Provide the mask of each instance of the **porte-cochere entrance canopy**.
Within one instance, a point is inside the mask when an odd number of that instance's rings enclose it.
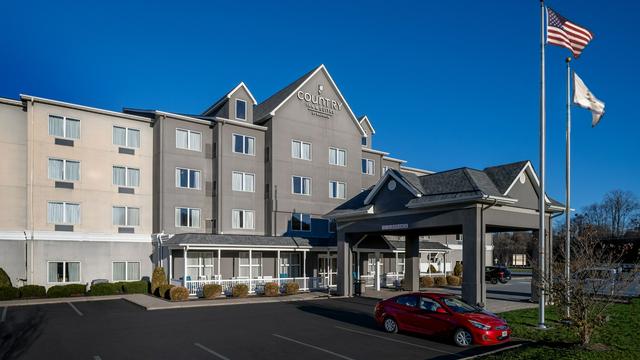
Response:
[[[417,291],[419,282],[419,237],[425,235],[463,234],[463,278],[462,293],[465,300],[473,304],[484,304],[486,299],[484,278],[485,256],[485,234],[489,232],[539,230],[538,198],[539,190],[539,181],[529,160],[481,169],[461,168],[420,176],[391,169],[372,187],[355,196],[324,216],[334,218],[337,224],[338,274],[338,293],[345,295],[353,295],[353,246],[365,235],[376,234],[401,235],[405,237],[405,288]],[[550,243],[551,217],[563,211],[563,204],[546,197],[547,211],[546,241]]]

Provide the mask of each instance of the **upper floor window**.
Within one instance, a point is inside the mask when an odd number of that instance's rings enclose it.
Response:
[[[375,162],[374,160],[366,159],[362,159],[362,173],[365,174],[370,175],[374,175],[375,173],[374,169],[375,167]]]
[[[236,119],[241,120],[246,120],[246,115],[247,105],[246,101],[240,99],[236,99],[235,101]]]
[[[80,223],[80,206],[79,204],[63,202],[48,202],[47,217],[47,222],[51,224],[68,225],[74,225]]]
[[[74,139],[79,139],[80,135],[80,120],[65,117],[50,115],[49,118],[49,135],[63,138]]]
[[[252,210],[232,209],[232,229],[254,229],[254,222],[255,212]]]
[[[138,187],[140,179],[140,170],[135,168],[130,168],[122,166],[113,166],[112,173],[113,185],[125,187]]]
[[[119,146],[124,147],[135,148],[139,148],[140,144],[140,130],[137,129],[114,126],[113,129],[113,144]]]
[[[329,197],[332,198],[341,199],[345,199],[346,191],[346,185],[344,182],[334,181],[330,181],[329,184]]]
[[[181,227],[200,228],[200,209],[192,208],[184,208],[180,207],[176,209],[175,215],[176,219],[176,227]]]
[[[296,140],[292,140],[292,157],[298,159],[307,160],[311,160],[311,144],[309,143]]]
[[[176,129],[176,148],[184,149],[188,150],[197,151],[201,151],[201,140],[202,134],[199,132],[189,130],[181,129]]]
[[[196,189],[200,189],[200,171],[191,169],[181,168],[176,168],[176,187],[181,188]]]
[[[253,137],[237,134],[233,134],[233,153],[239,153],[249,155],[255,155],[255,138]]]
[[[389,166],[383,166],[383,174],[387,172],[390,168]]]
[[[255,175],[250,173],[241,172],[234,171],[232,174],[232,190],[235,191],[254,192],[255,186]]]
[[[297,176],[293,176],[292,179],[292,194],[307,195],[311,195],[311,178],[307,177]]]
[[[361,137],[361,144],[362,146],[366,146],[367,144],[367,137],[363,137],[365,136]]]
[[[48,161],[48,178],[53,180],[64,181],[78,181],[80,177],[80,162],[76,161],[50,158]]]
[[[294,213],[292,214],[291,223],[291,229],[295,231],[311,231],[311,216],[310,214],[298,213]]]
[[[333,147],[329,148],[329,164],[334,165],[342,166],[346,166],[346,149],[332,148]]]
[[[113,225],[120,226],[139,226],[139,215],[140,209],[135,207],[114,206],[112,209],[112,217]]]
[[[328,222],[328,232],[333,233],[335,233],[337,230],[337,224],[335,219],[329,219]]]

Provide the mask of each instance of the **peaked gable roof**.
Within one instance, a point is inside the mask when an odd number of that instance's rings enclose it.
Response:
[[[491,179],[494,183],[499,191],[504,195],[512,185],[525,166],[530,162],[528,161],[521,161],[513,163],[490,167],[485,168],[484,171]]]
[[[375,134],[375,130],[372,125],[370,121],[366,115],[362,115],[358,120],[361,126],[365,123],[366,123],[371,130],[371,134]]]
[[[248,88],[244,83],[245,82],[240,82],[239,84],[220,98],[210,106],[206,110],[202,112],[202,115],[207,115],[220,107],[229,99],[230,99],[233,94],[241,88],[245,90],[251,99],[254,105],[258,104],[255,98]]]

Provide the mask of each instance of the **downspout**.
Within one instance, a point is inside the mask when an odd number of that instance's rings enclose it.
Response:
[[[30,239],[28,267],[29,271],[27,277],[27,284],[33,283],[33,276],[34,268],[33,270],[34,248],[34,209],[33,189],[34,173],[34,152],[35,142],[33,138],[34,127],[35,129],[34,111],[35,101],[33,97],[29,99],[31,106],[27,106],[27,112],[29,119],[29,126],[30,132],[27,133],[30,150],[27,155],[30,155],[29,164],[29,182],[28,197],[29,217]]]
[[[159,116],[160,124],[159,134],[160,139],[159,143],[160,148],[159,151],[160,155],[159,164],[160,169],[159,174],[159,195],[158,193],[159,201],[159,215],[158,224],[162,234],[164,231],[164,204],[164,183],[163,179],[164,169],[164,130],[165,118],[164,114]]]
[[[217,137],[217,151],[216,155],[217,159],[217,179],[216,183],[217,211],[216,215],[217,219],[216,223],[217,227],[216,232],[220,234],[224,234],[221,230],[223,225],[222,216],[223,211],[222,210],[223,203],[222,200],[222,174],[221,176],[222,168],[222,161],[223,157],[222,146],[222,134],[223,130],[224,120],[216,120],[219,125]]]

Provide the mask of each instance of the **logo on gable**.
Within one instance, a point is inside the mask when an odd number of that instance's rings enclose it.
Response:
[[[321,95],[324,90],[323,84],[319,84],[317,89],[318,95],[314,95],[308,92],[302,91],[297,91],[297,98],[306,103],[307,108],[313,115],[329,119],[337,111],[341,111],[343,107],[343,102],[338,101],[321,96]]]

